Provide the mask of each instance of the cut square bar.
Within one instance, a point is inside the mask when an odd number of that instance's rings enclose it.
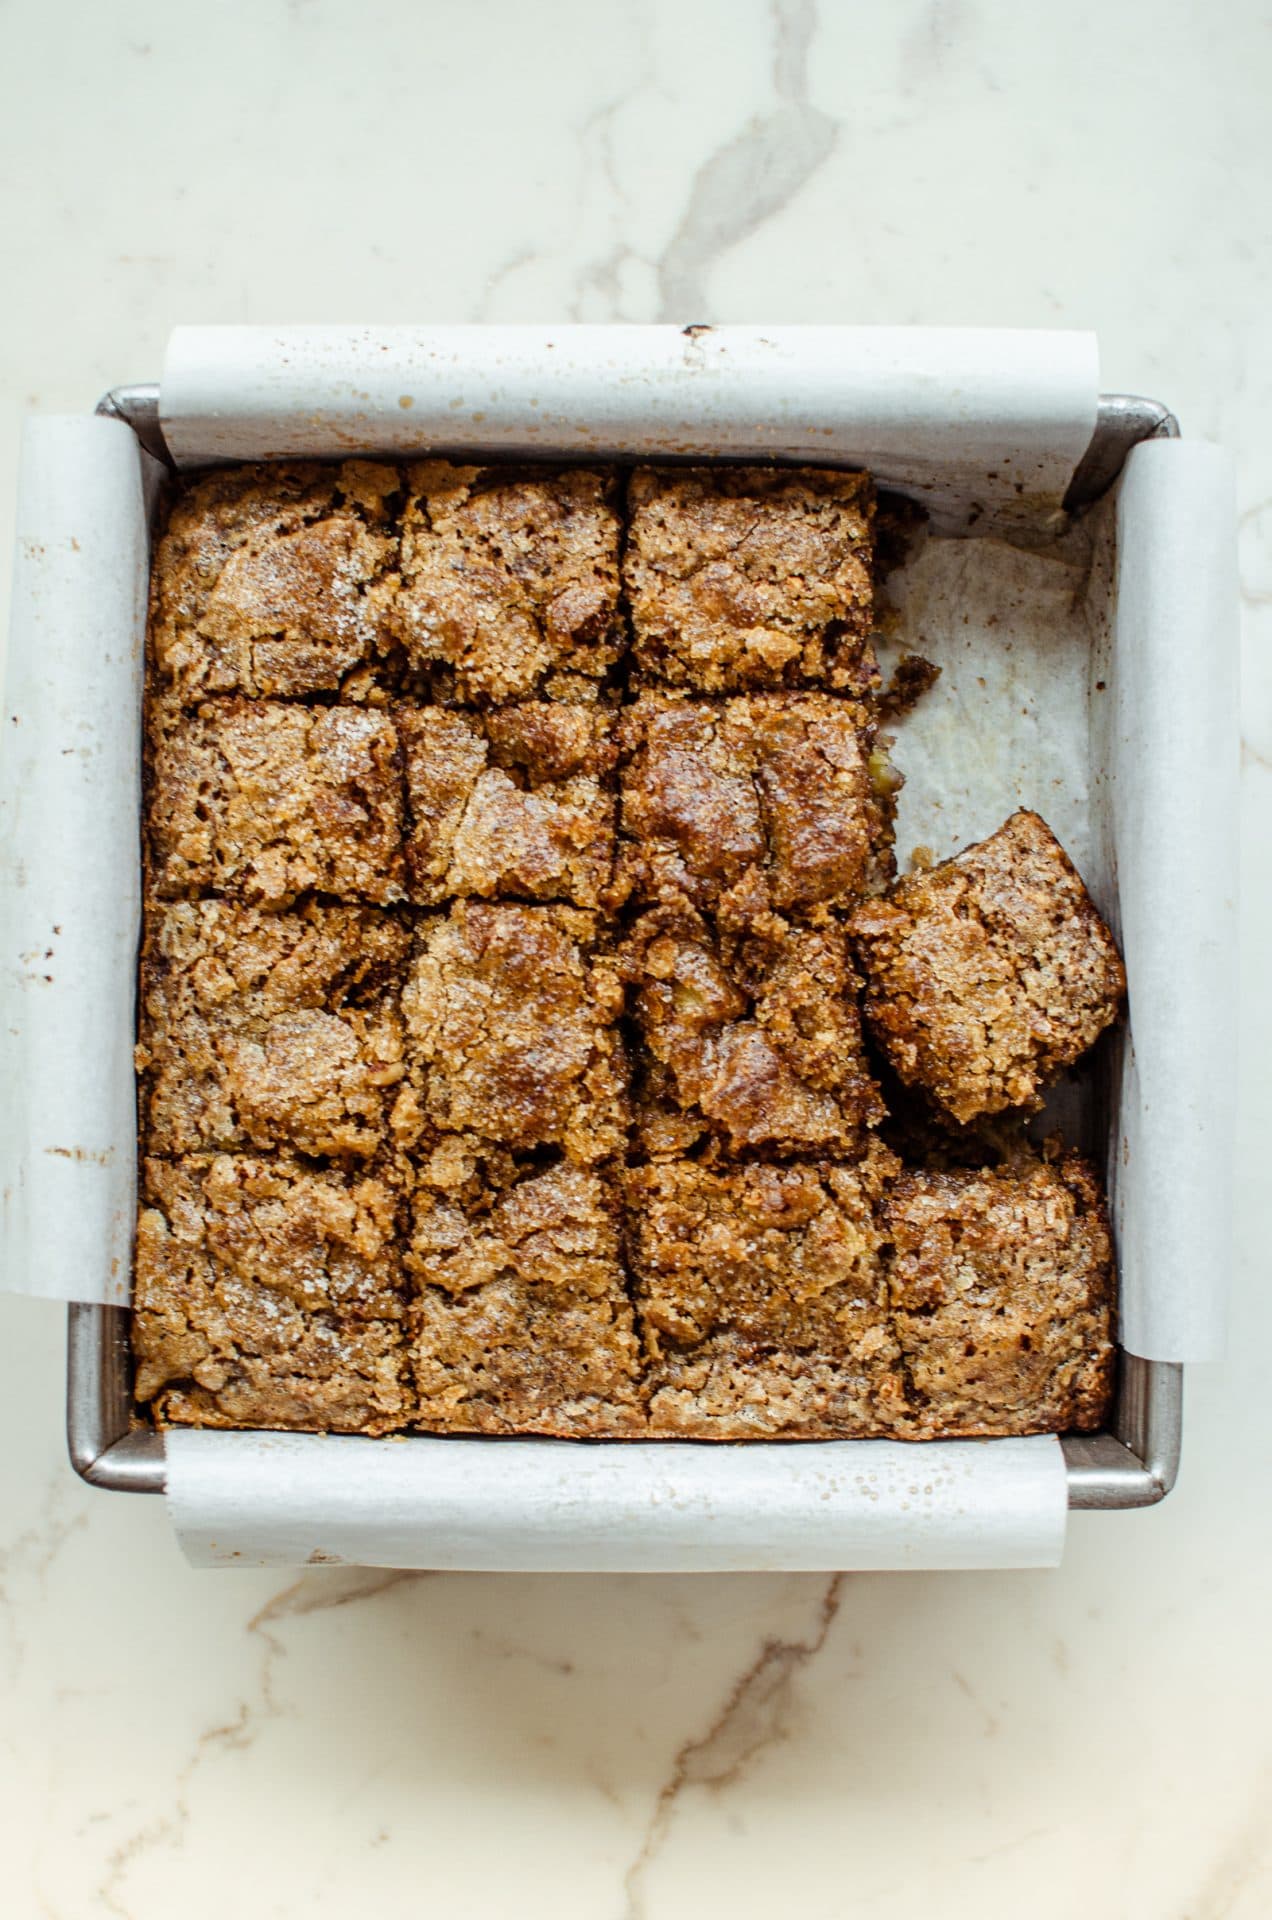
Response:
[[[751,1149],[852,1158],[861,1153],[884,1111],[863,1052],[853,973],[839,927],[796,929],[781,921],[765,938],[720,940],[690,908],[656,908],[636,922],[621,956],[635,1015],[654,1066],[642,1091],[654,1101],[640,1117],[647,1144],[659,1137],[674,1151],[683,1151],[703,1132],[715,1135],[730,1152]]]
[[[426,906],[464,897],[557,901],[588,908],[598,907],[613,866],[615,798],[610,777],[616,756],[615,717],[609,708],[542,702],[506,707],[482,714],[432,707],[395,709],[394,716],[404,753],[411,822],[407,854],[411,899]]]
[[[620,1437],[643,1430],[639,1346],[619,1252],[617,1197],[596,1173],[559,1165],[509,1187],[484,1208],[467,1210],[445,1194],[416,1189],[410,1266],[421,1288],[412,1316],[412,1349],[420,1427],[438,1431]]]
[[[680,895],[700,908],[752,914],[767,909],[808,914],[827,907],[846,908],[892,875],[891,822],[896,784],[867,711],[851,702],[817,694],[763,695],[708,704],[646,694],[622,714],[620,887],[645,903]]]
[[[796,686],[857,694],[879,683],[871,640],[874,491],[868,474],[832,470],[721,467],[634,471],[629,482],[629,529],[623,571],[634,627],[634,661],[639,682],[713,693]]]
[[[217,1158],[147,1162],[137,1238],[133,1325],[137,1396],[162,1422],[218,1427],[255,1427],[383,1434],[407,1423],[410,1412],[402,1323],[406,1308],[402,1271],[398,1195],[384,1180],[309,1170],[287,1159]]]
[[[281,908],[308,891],[380,905],[405,896],[403,781],[396,733],[387,715],[358,707],[308,707],[234,700],[206,703],[196,715],[156,729],[149,825],[155,891],[162,897],[204,892],[236,895],[251,903]]]
[[[370,908],[310,906],[301,911],[271,914],[227,900],[151,903],[141,967],[141,1014],[137,1064],[143,1076],[142,1108],[148,1151],[166,1156],[243,1147],[287,1147],[306,1154],[369,1157],[388,1144],[388,1110],[405,1070],[399,1000],[411,935],[390,916]]]
[[[617,1023],[623,1002],[616,966],[600,944],[595,916],[569,908],[459,903],[445,916],[424,923],[404,998],[409,1058],[425,1127],[521,1151],[556,1145],[576,1164],[593,1164],[622,1150],[627,1128],[626,1061]]]
[[[152,574],[149,645],[158,683],[188,709],[209,695],[235,693],[252,697],[292,697],[339,690],[356,675],[379,664],[387,643],[383,625],[384,581],[397,560],[398,538],[390,508],[402,481],[395,468],[352,460],[334,468],[313,463],[262,465],[213,473],[179,486],[156,554]]]
[[[393,623],[412,665],[428,674],[439,696],[465,704],[498,704],[543,692],[562,699],[591,699],[621,652],[625,637],[619,609],[619,522],[614,471],[465,466],[434,460],[410,468]]]
[[[625,1184],[637,1306],[647,1342],[650,1434],[708,1439],[857,1437],[894,1431],[905,1413],[905,1391],[898,1346],[889,1323],[883,1237],[875,1218],[879,1194],[900,1164],[876,1142],[863,1160],[851,1166],[801,1163],[708,1168],[692,1162],[630,1169]]]
[[[1025,1155],[1012,1167],[934,1172],[908,1168],[895,1182],[883,1203],[883,1228],[892,1246],[889,1268],[890,1300],[913,1400],[912,1438],[1097,1429],[1108,1414],[1114,1379],[1114,1271],[1106,1207],[1094,1170],[1075,1153],[1052,1162]]]

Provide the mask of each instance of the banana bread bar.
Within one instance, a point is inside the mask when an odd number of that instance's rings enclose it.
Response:
[[[628,490],[629,531],[623,570],[634,631],[634,662],[638,683],[720,693],[787,686],[857,693],[878,684],[878,669],[871,643],[874,492],[868,475],[833,469],[712,468],[634,471]]]
[[[400,994],[410,942],[408,930],[375,908],[307,905],[302,911],[271,914],[226,900],[153,903],[147,918],[141,970],[141,1034],[136,1061],[143,1080],[142,1109],[150,1150],[172,1156],[215,1149],[287,1147],[308,1155],[370,1157],[388,1146],[390,1105],[404,1073]]]
[[[614,1156],[625,1144],[627,1120],[626,1061],[618,1026],[623,996],[614,961],[604,951],[595,916],[566,907],[460,902],[446,915],[423,922],[404,998],[408,1056],[423,1134],[472,1135],[494,1147],[526,1151],[557,1145],[577,1164],[589,1165]]]
[[[619,522],[615,473],[570,469],[542,471],[430,461],[410,468],[392,623],[412,665],[425,673],[437,697],[469,704],[503,703],[543,692],[562,699],[593,699],[624,645],[619,608]]]
[[[890,878],[894,783],[867,710],[848,701],[817,694],[779,694],[734,698],[711,704],[645,694],[622,713],[620,892],[647,903],[680,895],[702,909],[767,909],[808,914],[827,907],[850,908],[867,888]]]
[[[1125,989],[1125,972],[1113,939],[1066,854],[1037,813],[1020,810],[987,839],[931,869],[899,879],[884,898],[863,902],[850,925],[865,982],[865,1013],[876,1039],[902,1082],[920,1087],[959,1122],[1033,1102],[1040,1089],[1085,1052],[1119,1012]]]
[[[641,1116],[646,1151],[683,1150],[704,1133],[715,1136],[731,1152],[760,1148],[770,1153],[856,1157],[884,1112],[864,1057],[853,973],[839,927],[797,928],[775,919],[763,937],[722,940],[693,909],[680,905],[654,909],[636,921],[620,958],[632,991],[632,1008],[654,1068],[643,1089],[647,1105]]]
[[[562,1436],[626,1436],[643,1429],[640,1351],[620,1257],[617,1195],[597,1173],[559,1164],[507,1187],[490,1204],[468,1209],[452,1197],[420,1186],[415,1195],[413,1232],[408,1262],[420,1290],[411,1314],[413,1364],[418,1398],[417,1425],[435,1430],[498,1433],[527,1431]]]
[[[226,1156],[145,1163],[135,1262],[133,1344],[137,1365],[135,1393],[164,1422],[221,1427],[273,1427],[381,1434],[405,1425],[411,1415],[403,1324],[406,1310],[399,1197],[384,1180],[308,1169],[280,1154],[267,1159]]]
[[[1072,1152],[1053,1164],[1025,1154],[1013,1166],[933,1172],[909,1168],[895,1181],[884,1201],[881,1224],[890,1243],[889,1298],[914,1405],[906,1431],[915,1438],[1097,1429],[1109,1410],[1114,1374],[1112,1253],[1106,1208],[1094,1170]]]
[[[853,1437],[897,1431],[905,1416],[905,1384],[888,1312],[884,1239],[877,1217],[881,1189],[900,1164],[876,1142],[862,1160],[853,1166],[801,1163],[707,1168],[691,1162],[631,1169],[625,1181],[630,1255],[647,1348],[650,1432],[657,1435],[707,1439]]]
[[[535,702],[499,708],[483,714],[432,707],[395,709],[395,720],[404,753],[411,824],[406,850],[411,900],[427,906],[464,896],[561,902],[595,909],[612,875],[615,798],[610,778],[616,755],[614,712],[604,707]]]
[[[317,707],[233,699],[206,702],[196,714],[170,726],[166,713],[156,728],[148,817],[154,891],[165,897],[202,893],[231,894],[268,907],[287,906],[301,893],[312,889],[345,900],[384,904],[405,898],[403,785],[396,731],[386,714],[354,706]]]
[[[157,683],[186,708],[214,693],[288,697],[335,691],[382,659],[389,640],[384,625],[385,583],[399,550],[390,508],[402,482],[395,468],[352,460],[336,468],[315,463],[264,465],[215,472],[183,487],[172,506],[153,566],[149,640],[151,667]]]

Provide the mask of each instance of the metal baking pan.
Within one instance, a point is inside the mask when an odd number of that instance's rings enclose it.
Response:
[[[116,1492],[163,1493],[166,1480],[164,1435],[135,1423],[128,1308],[72,1304],[68,1315],[67,1436],[72,1467],[90,1485]],[[1153,1506],[1171,1490],[1178,1471],[1182,1435],[1183,1366],[1121,1353],[1111,1429],[1094,1435],[1061,1436],[1071,1510],[1112,1510]],[[1139,396],[1101,395],[1096,430],[1065,495],[1065,508],[1077,512],[1096,502],[1117,480],[1131,447],[1145,439],[1178,437],[1178,422],[1165,405]],[[147,453],[171,465],[160,424],[159,387],[154,383],[116,387],[103,397],[95,411],[128,424]]]

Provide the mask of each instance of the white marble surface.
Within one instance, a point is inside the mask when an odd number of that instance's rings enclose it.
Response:
[[[1272,382],[1267,354],[1270,27],[1256,0],[1079,0],[1060,11],[1029,0],[810,0],[432,1],[244,0],[9,0],[0,103],[8,282],[0,377],[6,445],[29,409],[83,408],[110,382],[153,375],[176,320],[627,318],[992,322],[1098,327],[1105,384],[1168,398],[1191,433],[1226,441],[1239,459],[1246,666],[1244,777],[1245,919],[1239,1246],[1231,1359],[1190,1379],[1185,1472],[1173,1498],[1151,1514],[1075,1519],[1063,1570],[1051,1575],[564,1579],[362,1574],[194,1574],[178,1559],[160,1503],[88,1494],[62,1460],[60,1314],[39,1303],[0,1298],[0,1901],[5,1919],[398,1913],[671,1920],[687,1913],[976,1920],[1254,1920],[1272,1910],[1272,1703],[1268,1400],[1272,1028],[1264,984],[1272,925]],[[0,529],[10,520],[12,459],[0,462]]]

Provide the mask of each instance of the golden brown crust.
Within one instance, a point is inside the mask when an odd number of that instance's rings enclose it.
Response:
[[[888,1290],[914,1406],[907,1435],[918,1438],[1098,1429],[1109,1411],[1114,1374],[1114,1275],[1107,1213],[1097,1178],[1088,1163],[1072,1152],[1053,1165],[1029,1155],[998,1169],[903,1172],[886,1197],[881,1219],[891,1243]]]
[[[398,540],[387,509],[402,480],[394,468],[355,460],[336,467],[308,464],[263,465],[219,471],[179,485],[152,568],[149,651],[157,679],[186,708],[213,694],[236,693],[253,697],[292,697],[339,689],[350,675],[377,662],[385,651],[380,584],[397,559]]]
[[[856,1157],[883,1112],[864,1058],[853,976],[842,931],[833,926],[799,929],[777,921],[766,936],[727,942],[713,937],[701,917],[686,907],[667,906],[644,915],[633,928],[620,957],[632,994],[632,1009],[655,1068],[655,1106],[672,1102],[684,1120],[718,1137],[731,1152],[760,1149],[768,1153]],[[674,1143],[681,1151],[690,1143],[683,1127]]]
[[[311,889],[346,900],[385,904],[404,898],[405,889],[403,785],[398,744],[392,721],[382,713],[346,706],[316,708],[232,699],[208,703],[185,722],[157,726],[148,819],[154,889],[162,898],[201,893],[231,894],[266,907],[284,907]]]
[[[855,1166],[800,1163],[709,1169],[690,1163],[630,1169],[625,1179],[629,1246],[647,1352],[651,1434],[704,1439],[854,1437],[895,1431],[903,1411],[904,1388],[897,1343],[889,1324],[882,1235],[876,1217],[880,1194],[900,1165],[877,1142]]]
[[[610,880],[613,861],[615,800],[609,776],[615,755],[611,712],[602,708],[536,703],[476,714],[438,708],[396,708],[393,714],[404,754],[411,819],[407,855],[411,900],[427,906],[462,897],[556,901],[595,909]]]
[[[410,1063],[425,1118],[432,1128],[523,1151],[554,1144],[579,1165],[593,1164],[620,1151],[627,1135],[626,1062],[617,1024],[622,995],[614,964],[598,947],[595,917],[569,908],[460,903],[445,917],[423,922],[404,1002]]]
[[[269,914],[228,901],[153,903],[147,916],[141,971],[138,1068],[143,1077],[142,1109],[148,1152],[169,1156],[217,1149],[286,1147],[310,1155],[370,1157],[387,1144],[387,1111],[404,1073],[400,991],[410,941],[408,931],[383,912],[357,907],[310,906],[299,912]]]
[[[866,985],[865,1010],[872,1030],[900,1079],[922,1088],[959,1122],[1029,1103],[1061,1070],[1076,1060],[1118,1015],[1125,990],[1125,973],[1115,945],[1071,862],[1038,814],[1021,810],[987,839],[930,870],[902,877],[883,899],[865,901],[856,911],[850,925]]]
[[[868,886],[881,884],[891,873],[892,788],[880,792],[871,770],[876,731],[865,708],[821,694],[781,694],[736,698],[710,704],[646,694],[622,714],[620,896],[653,903],[679,894],[702,909],[809,913],[852,906]]]
[[[594,699],[598,684],[614,664],[622,646],[618,573],[619,527],[613,474],[574,468],[545,472],[429,461],[408,469],[408,500],[403,520],[399,577],[391,618],[411,662],[431,675],[439,695],[467,704],[505,703],[543,692],[562,698]]]
[[[878,671],[871,643],[873,488],[868,475],[824,469],[713,468],[634,471],[628,489],[629,531],[623,569],[634,629],[634,662],[639,681],[712,693],[801,686],[858,693],[878,683]]]
[[[264,1160],[228,1156],[172,1162],[148,1160],[137,1237],[133,1324],[137,1398],[151,1405],[160,1423],[385,1433],[403,1425],[409,1417],[402,1324],[405,1311],[398,1196],[383,1180],[308,1170],[280,1155]]]
[[[616,1195],[598,1174],[560,1164],[511,1186],[486,1207],[466,1209],[451,1197],[421,1186],[415,1192],[413,1237],[408,1261],[420,1288],[412,1313],[412,1355],[419,1402],[417,1425],[433,1431],[624,1437],[643,1430],[639,1348],[619,1250]]]

